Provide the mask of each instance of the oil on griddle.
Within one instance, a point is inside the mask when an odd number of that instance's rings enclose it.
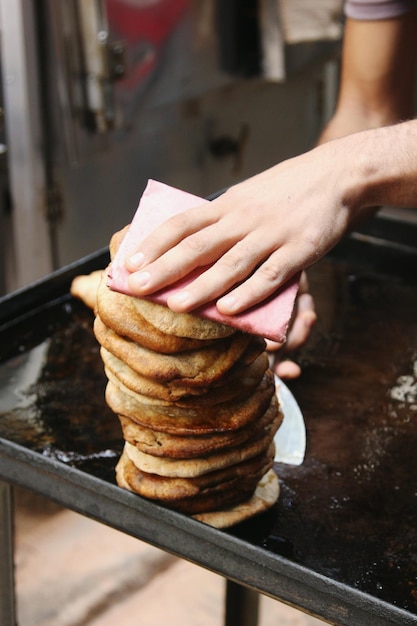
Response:
[[[91,312],[78,301],[68,300],[42,311],[23,323],[24,332],[17,327],[2,338],[2,354],[9,357],[0,363],[0,436],[79,468],[87,470],[101,477],[113,480],[114,466],[120,453],[122,438],[119,424],[104,402],[105,379],[98,345],[92,332],[93,317]]]

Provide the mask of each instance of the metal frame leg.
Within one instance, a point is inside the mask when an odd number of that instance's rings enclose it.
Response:
[[[230,580],[226,579],[225,623],[225,626],[258,626],[259,601],[259,595],[258,593]]]
[[[0,590],[0,624],[3,626],[17,626],[14,579],[14,544],[13,521],[13,489],[10,484],[0,481],[0,575],[1,579]]]

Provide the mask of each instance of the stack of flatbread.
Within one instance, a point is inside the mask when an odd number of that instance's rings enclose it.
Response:
[[[107,286],[107,271],[94,275],[96,288],[94,332],[99,343],[107,379],[106,402],[119,418],[126,444],[116,469],[116,477],[119,485],[140,495],[218,527],[229,526],[261,512],[272,506],[278,498],[278,480],[272,467],[274,458],[274,436],[282,420],[276,394],[273,374],[269,369],[264,340],[215,321],[203,319],[192,314],[173,313],[167,307],[110,290]],[[73,282],[72,293],[91,305],[91,297],[86,297],[81,276]],[[122,236],[117,233],[112,239],[110,249],[113,257]]]

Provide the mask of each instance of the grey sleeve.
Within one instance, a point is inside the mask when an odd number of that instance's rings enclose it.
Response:
[[[363,20],[376,20],[385,19],[402,15],[412,10],[416,5],[416,0],[345,0],[344,11],[346,16],[354,19]]]

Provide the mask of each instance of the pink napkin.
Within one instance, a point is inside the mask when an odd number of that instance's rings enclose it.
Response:
[[[125,267],[125,259],[136,250],[140,242],[160,224],[172,216],[184,210],[198,206],[209,201],[156,181],[149,180],[131,224],[109,269],[108,286],[113,290],[129,295],[133,295],[129,289],[127,280],[129,273]],[[193,311],[194,314],[232,326],[240,330],[281,342],[285,340],[297,293],[299,276],[297,276],[267,300],[240,314],[229,316],[221,314],[213,302]],[[183,279],[172,285],[146,297],[149,300],[166,305],[168,297],[176,291],[183,288],[206,268],[200,268]]]

